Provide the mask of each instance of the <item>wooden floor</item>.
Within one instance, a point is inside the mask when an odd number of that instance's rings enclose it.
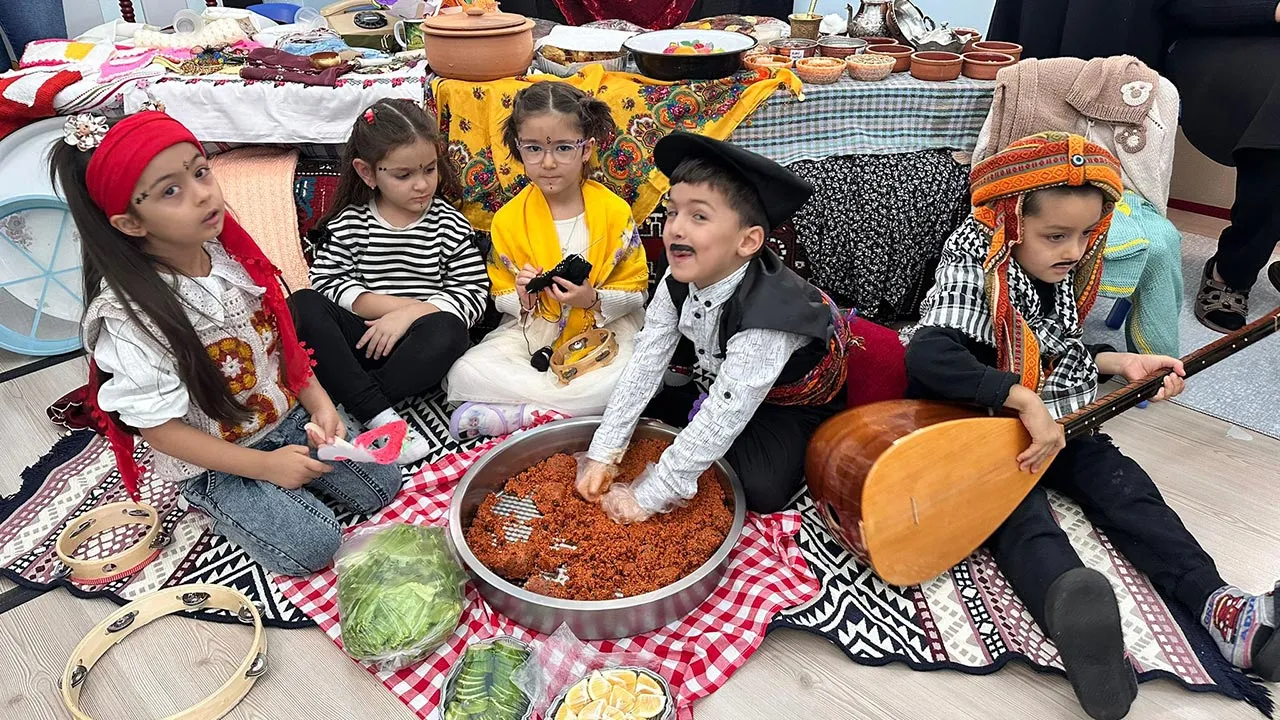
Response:
[[[825,641],[798,632],[784,631],[770,635],[755,655],[719,692],[695,705],[698,720],[770,720],[798,718],[985,720],[1083,717],[1065,680],[1013,665],[984,678],[947,671],[923,673],[896,666],[876,668],[856,665]],[[1106,426],[1121,447],[1152,473],[1170,503],[1217,561],[1226,579],[1254,591],[1268,588],[1280,575],[1280,461],[1280,443],[1184,408],[1165,404],[1130,412]],[[84,695],[84,708],[97,720],[118,720],[163,717],[196,702],[219,685],[243,657],[250,641],[249,629],[168,618],[142,630],[105,657],[92,674]],[[243,720],[413,718],[414,714],[316,630],[267,630],[271,669],[229,717]],[[116,606],[104,600],[77,600],[64,591],[54,591],[0,617],[0,719],[65,718],[56,683],[68,655],[80,638]],[[0,494],[14,492],[19,470],[38,459],[59,436],[43,415],[47,404],[82,381],[84,361],[77,360],[0,385],[0,433],[9,440],[0,452]],[[1143,684],[1130,718],[1168,720],[1253,720],[1261,716],[1244,704],[1213,695],[1188,692],[1167,681]],[[1221,224],[1188,215],[1175,218],[1182,229],[1215,237]],[[0,372],[20,362],[17,358],[0,354]]]

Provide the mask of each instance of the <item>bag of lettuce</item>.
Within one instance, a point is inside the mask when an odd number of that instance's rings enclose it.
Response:
[[[420,660],[440,646],[454,632],[463,611],[465,575],[449,548],[444,529],[401,524],[361,528],[345,540],[337,555],[335,566],[338,578],[338,601],[343,647],[354,659],[373,663],[381,670],[397,670]]]

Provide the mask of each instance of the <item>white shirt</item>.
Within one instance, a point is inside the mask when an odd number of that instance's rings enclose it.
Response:
[[[727,453],[772,388],[792,354],[810,342],[810,338],[781,330],[745,329],[728,339],[725,355],[719,358],[719,323],[724,304],[732,297],[746,274],[746,264],[730,276],[702,290],[693,285],[681,311],[678,315],[663,278],[646,313],[644,328],[635,337],[635,351],[611,397],[602,422],[593,439],[587,457],[606,464],[620,463],[643,410],[658,392],[670,360],[682,335],[694,343],[699,369],[714,378],[699,412],[663,455],[648,480],[633,487],[639,505],[650,511],[664,510],[675,498],[691,499],[696,494],[698,476]]]
[[[93,358],[101,370],[113,376],[99,387],[98,404],[106,412],[118,412],[123,423],[133,428],[144,429],[157,427],[171,420],[186,417],[190,401],[188,391],[178,374],[176,362],[172,355],[158,351],[138,324],[104,316],[102,330],[92,351]],[[210,274],[203,277],[171,276],[188,316],[195,325],[200,315],[219,325],[224,322],[223,293],[233,288],[256,298],[263,296],[263,289],[254,284],[238,263],[228,256],[219,242],[205,244],[211,260]]]

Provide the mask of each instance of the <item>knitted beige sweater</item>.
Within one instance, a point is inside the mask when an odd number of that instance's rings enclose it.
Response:
[[[991,109],[972,155],[975,165],[1021,137],[1052,130],[1076,133],[1111,150],[1120,160],[1124,185],[1149,201],[1163,214],[1167,213],[1168,193],[1178,120],[1179,98],[1176,86],[1132,56],[1118,56],[1087,61],[1076,58],[1028,59],[998,72]]]

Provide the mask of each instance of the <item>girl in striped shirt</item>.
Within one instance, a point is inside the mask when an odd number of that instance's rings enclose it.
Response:
[[[343,155],[344,173],[333,210],[320,224],[328,230],[315,252],[310,278],[314,289],[297,291],[290,299],[300,338],[315,350],[316,374],[349,414],[370,429],[402,419],[392,404],[434,388],[469,346],[469,330],[483,315],[490,287],[486,268],[468,221],[436,192],[455,186],[436,125],[417,104],[407,100],[381,100],[364,111],[356,121]],[[398,460],[403,465],[423,459],[431,446],[411,428]]]

